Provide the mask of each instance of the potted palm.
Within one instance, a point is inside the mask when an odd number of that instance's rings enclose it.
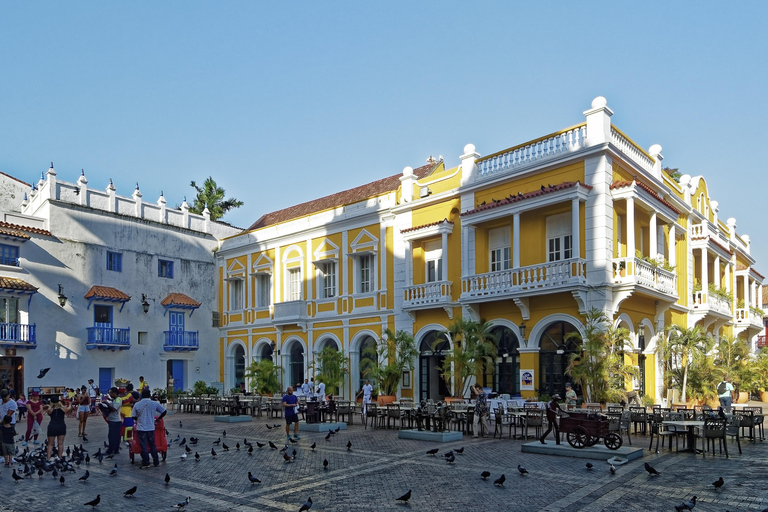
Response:
[[[245,369],[244,377],[250,379],[250,386],[253,391],[264,396],[271,396],[281,390],[279,375],[281,370],[281,366],[275,366],[271,359],[264,358],[259,361],[254,361]]]
[[[410,333],[402,330],[393,333],[390,329],[386,329],[376,349],[369,349],[369,353],[365,354],[368,358],[374,358],[378,361],[378,365],[371,365],[363,374],[375,382],[378,389],[378,400],[380,404],[390,403],[396,400],[396,395],[403,372],[414,370],[414,361],[418,354],[413,337]]]
[[[314,363],[309,366],[315,370],[315,379],[323,381],[326,385],[326,393],[330,395],[339,395],[342,389],[345,376],[349,372],[346,356],[334,347],[326,346],[318,355]]]
[[[481,374],[485,367],[492,365],[495,360],[497,352],[495,337],[491,332],[492,326],[491,322],[469,320],[459,317],[451,324],[446,332],[450,337],[453,343],[452,350],[446,354],[439,368],[440,375],[452,391],[454,399],[463,399],[468,393],[471,380]],[[439,345],[443,343],[444,339],[437,339],[433,348],[437,350]],[[451,389],[452,381],[454,385]]]

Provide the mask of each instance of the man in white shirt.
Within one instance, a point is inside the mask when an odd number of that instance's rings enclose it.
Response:
[[[319,383],[317,389],[317,393],[319,397],[320,402],[325,403],[326,401],[326,397],[325,392],[326,388],[325,383],[324,383],[322,378],[319,378],[318,381]]]
[[[366,379],[365,383],[362,388],[363,398],[363,404],[362,413],[364,417],[367,412],[367,405],[371,403],[371,399],[372,395],[373,387],[368,379]]]
[[[309,397],[310,390],[310,386],[307,378],[301,386],[301,389],[302,393],[305,397]]]
[[[8,416],[11,418],[11,423],[13,426],[16,422],[16,412],[18,408],[16,401],[11,399],[9,391],[6,389],[2,389],[0,392],[0,398],[2,399],[2,403],[0,403],[0,423],[3,417]]]
[[[142,460],[141,469],[149,468],[149,451],[152,455],[153,461],[155,467],[159,465],[159,459],[155,441],[155,424],[166,415],[167,411],[157,402],[151,401],[151,391],[146,387],[141,394],[141,400],[135,404],[132,410],[132,416],[135,421],[135,425],[138,435]],[[155,418],[155,412],[159,413],[159,418]]]

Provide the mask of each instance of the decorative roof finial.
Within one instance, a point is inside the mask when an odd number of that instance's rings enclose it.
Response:
[[[50,168],[53,168],[54,166],[53,160],[52,162],[51,160]]]
[[[136,182],[136,186],[135,189],[138,190],[139,190],[139,184],[140,183]]]
[[[81,168],[81,176],[84,176],[84,169]]]

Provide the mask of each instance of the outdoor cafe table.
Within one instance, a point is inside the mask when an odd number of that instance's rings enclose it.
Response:
[[[688,430],[687,434],[686,449],[685,451],[695,452],[695,429],[704,427],[705,423],[704,421],[694,420],[666,420],[662,422],[664,425],[687,428]]]

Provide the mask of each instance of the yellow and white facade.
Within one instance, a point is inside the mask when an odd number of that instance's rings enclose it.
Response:
[[[246,363],[267,356],[283,367],[283,386],[310,379],[310,368],[318,352],[330,344],[348,355],[350,372],[342,394],[351,398],[361,385],[360,359],[365,347],[375,345],[386,328],[413,332],[420,355],[412,375],[403,375],[401,395],[435,399],[449,393],[434,369],[451,347],[450,340],[435,348],[435,339],[458,315],[491,322],[499,341],[497,362],[477,379],[500,393],[529,395],[563,390],[568,355],[578,348],[563,338],[568,332],[584,330],[584,313],[595,306],[632,333],[633,361],[642,369],[636,388],[659,399],[661,383],[653,353],[657,336],[670,324],[702,325],[715,336],[731,334],[754,340],[763,327],[759,312],[762,276],[755,271],[748,237],[736,234],[736,220],[723,221],[702,177],[683,176],[678,183],[662,171],[661,146],[644,150],[612,124],[605,98],[597,97],[580,124],[483,157],[471,143],[465,147],[458,166],[448,169],[441,159],[367,185],[265,215],[243,233],[225,240],[218,251],[221,373],[226,390],[239,384]],[[721,298],[728,293],[710,293],[710,286],[732,294],[732,301]]]

